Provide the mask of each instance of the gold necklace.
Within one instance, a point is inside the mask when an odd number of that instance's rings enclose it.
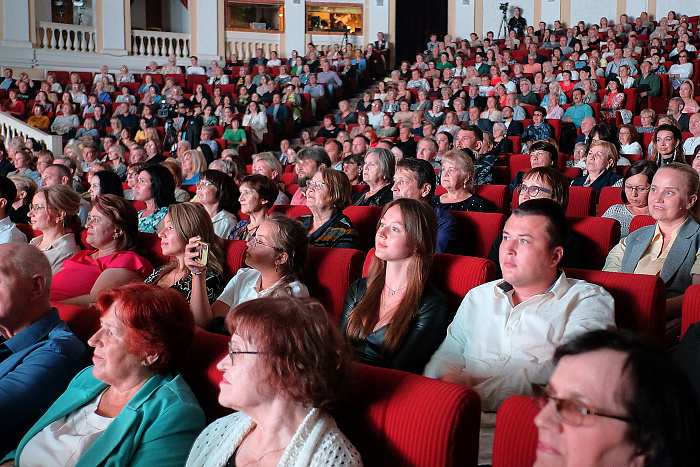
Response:
[[[402,288],[393,289],[386,284],[385,285],[385,286],[390,292],[392,296],[397,294],[396,293],[399,291],[407,288],[407,286],[401,287]]]

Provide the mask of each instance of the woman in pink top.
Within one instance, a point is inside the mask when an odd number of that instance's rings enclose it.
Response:
[[[86,306],[96,302],[96,297],[102,290],[124,285],[134,281],[143,281],[153,269],[149,261],[132,251],[135,246],[138,233],[138,220],[137,213],[131,202],[114,195],[107,194],[98,197],[94,202],[86,224],[87,234],[87,243],[93,249],[81,251],[63,263],[63,268],[54,275],[51,287],[51,300],[75,305]]]

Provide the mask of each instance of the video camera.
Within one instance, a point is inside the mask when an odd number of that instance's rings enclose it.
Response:
[[[509,4],[508,2],[504,3],[500,3],[499,10],[503,12],[505,14],[507,13]]]
[[[176,104],[168,104],[163,102],[157,112],[158,117],[167,120],[172,120],[178,116],[176,109]]]

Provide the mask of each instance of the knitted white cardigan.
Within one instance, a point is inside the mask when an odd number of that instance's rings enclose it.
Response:
[[[343,466],[354,467],[363,465],[360,455],[347,438],[341,433],[332,417],[316,408],[312,408],[300,426],[284,452],[279,464],[280,467],[332,466]],[[252,419],[241,411],[217,420],[208,426],[197,438],[187,460],[186,467],[221,467],[225,465],[253,425]]]

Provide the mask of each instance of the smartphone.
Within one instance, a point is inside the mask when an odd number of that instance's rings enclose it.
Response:
[[[208,262],[209,248],[209,244],[201,241],[197,241],[198,247],[198,256],[194,257],[194,261],[204,266],[206,266]]]

